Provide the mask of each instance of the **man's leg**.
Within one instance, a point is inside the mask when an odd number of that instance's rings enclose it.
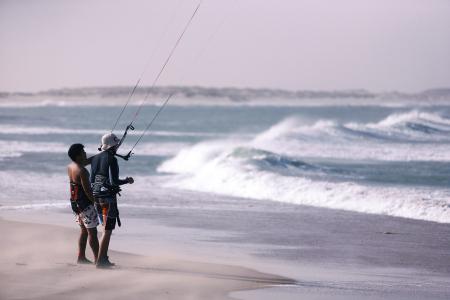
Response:
[[[107,230],[105,229],[103,234],[100,246],[99,255],[99,259],[107,259],[107,254],[109,246],[111,234],[112,234],[112,230]]]
[[[97,228],[94,227],[94,228],[87,229],[89,237],[89,243],[94,255],[95,260],[95,264],[96,263],[98,259],[99,249],[99,244],[97,234]]]
[[[87,259],[85,253],[88,236],[89,238],[89,243],[93,251],[95,261],[97,261],[98,253],[98,244],[97,231],[96,226],[98,226],[98,221],[97,214],[93,206],[88,206],[84,211],[78,214],[78,218],[77,220],[80,225],[81,231],[79,242],[79,252],[78,263],[83,264],[92,264],[92,262]]]
[[[107,204],[102,204],[102,211],[104,230],[100,246],[99,254],[97,262],[97,267],[110,267],[115,265],[109,261],[108,256],[108,250],[112,231],[115,227],[116,219],[116,207],[114,203],[109,203]]]
[[[78,262],[82,262],[82,261],[86,260],[85,252],[86,248],[87,240],[88,236],[88,232],[86,228],[82,222],[80,222],[80,234],[78,242]]]

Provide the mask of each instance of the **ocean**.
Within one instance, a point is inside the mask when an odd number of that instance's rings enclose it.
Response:
[[[442,104],[421,106],[407,100],[390,106],[375,102],[359,106],[357,99],[350,105],[339,105],[339,102],[303,106],[301,100],[295,105],[278,104],[274,98],[271,105],[250,105],[246,102],[231,105],[191,104],[188,101],[168,106],[160,115],[152,128],[137,146],[131,159],[127,162],[119,159],[121,177],[134,176],[136,184],[123,187],[123,207],[139,207],[137,214],[158,205],[153,198],[155,190],[164,198],[165,190],[168,196],[176,192],[188,191],[202,199],[208,194],[241,198],[243,211],[247,200],[263,201],[269,210],[276,209],[280,203],[310,206],[408,218],[444,223],[450,223],[449,191],[450,177],[450,105]],[[0,108],[0,210],[33,209],[68,209],[68,189],[66,166],[69,162],[66,149],[73,143],[84,143],[88,156],[97,154],[101,136],[110,131],[123,103],[103,105],[107,100],[100,98],[89,103],[76,104],[44,101],[26,105],[10,101]],[[152,102],[141,111],[135,124],[136,130],[129,135],[118,153],[126,154],[159,107]],[[138,107],[132,104],[127,109],[115,132],[119,137]],[[219,205],[218,203],[188,203],[201,207]],[[180,206],[179,201],[164,201],[165,206]]]

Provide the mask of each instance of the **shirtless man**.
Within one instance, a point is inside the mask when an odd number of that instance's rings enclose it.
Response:
[[[79,250],[77,263],[82,264],[88,264],[93,263],[87,259],[85,255],[86,246],[88,237],[89,237],[89,244],[93,251],[95,262],[96,263],[98,258],[99,244],[97,234],[97,227],[99,222],[96,210],[94,206],[95,200],[93,196],[89,179],[89,173],[85,167],[88,163],[88,159],[86,157],[86,153],[82,144],[72,144],[67,153],[73,162],[69,164],[67,169],[70,182],[71,199],[71,205],[75,215],[75,220],[79,225],[81,230],[78,243]]]

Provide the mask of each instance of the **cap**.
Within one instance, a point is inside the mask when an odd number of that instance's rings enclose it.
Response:
[[[101,149],[103,150],[107,150],[119,144],[120,141],[116,135],[112,133],[109,133],[102,136],[102,144]]]

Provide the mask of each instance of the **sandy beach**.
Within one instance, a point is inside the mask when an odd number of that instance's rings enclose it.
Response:
[[[233,291],[252,289],[275,285],[292,283],[290,279],[261,273],[253,270],[235,266],[183,261],[167,256],[147,257],[114,251],[110,254],[118,264],[113,270],[98,270],[92,265],[76,265],[76,241],[78,233],[76,228],[72,229],[50,225],[24,223],[0,219],[0,233],[2,237],[2,249],[0,259],[0,299],[97,299],[105,297],[111,299],[230,299],[227,295]],[[93,257],[88,249],[88,257]]]

